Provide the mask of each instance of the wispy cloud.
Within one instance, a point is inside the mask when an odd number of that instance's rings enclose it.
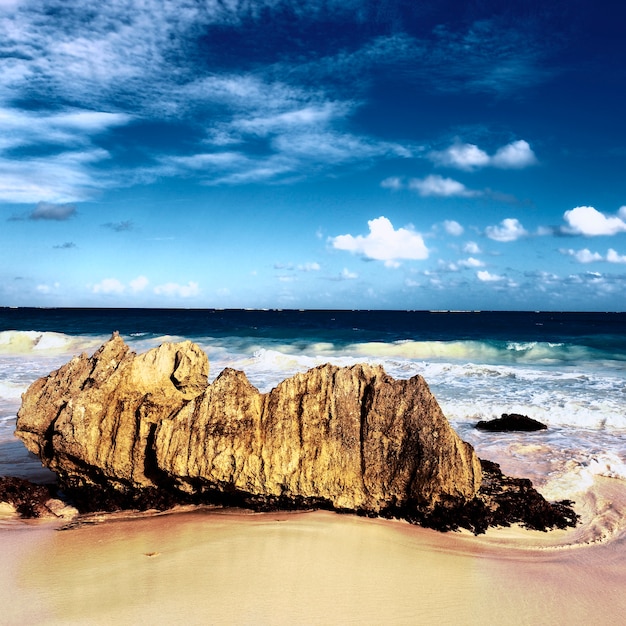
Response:
[[[52,246],[56,249],[72,249],[77,248],[77,244],[73,242],[65,242],[65,243],[58,245]]]
[[[330,239],[331,244],[335,249],[348,251],[372,260],[384,261],[388,267],[397,267],[402,260],[422,260],[428,258],[429,252],[424,242],[422,235],[409,228],[403,228],[395,229],[389,219],[381,215],[381,217],[368,221],[369,232],[367,236],[360,235],[354,236],[349,234],[336,236]]]
[[[26,3],[2,15],[4,31],[0,46],[0,118],[6,131],[0,139],[0,200],[27,203],[89,200],[98,189],[152,181],[161,176],[195,176],[207,183],[238,184],[268,181],[288,182],[343,166],[359,165],[373,160],[414,156],[418,148],[401,141],[394,143],[360,132],[350,123],[366,103],[364,85],[380,72],[406,68],[444,90],[457,89],[504,93],[540,77],[546,38],[537,37],[534,30],[493,20],[478,20],[454,34],[442,27],[417,33],[403,31],[401,13],[386,16],[359,2],[294,3],[277,1],[200,3],[187,0],[166,3],[150,0],[139,3],[86,0],[68,10],[63,0],[49,0],[44,8]],[[197,138],[182,149],[166,149],[140,160],[141,150],[134,151],[136,162],[110,167],[106,177],[100,168],[127,140],[104,144],[102,137],[112,132],[131,131],[145,120],[192,125]],[[332,46],[295,37],[279,60],[261,57],[266,51],[260,43],[268,17],[282,26],[288,14],[294,33],[310,23],[329,24],[336,18],[361,30],[350,46]],[[501,148],[492,157],[466,147],[441,158],[469,170],[488,165],[505,168],[524,167],[532,163],[534,155],[526,142],[520,141]],[[247,48],[243,37],[239,51],[240,67],[211,36],[218,31],[253,37]],[[441,183],[422,181],[419,191],[427,195],[466,195],[473,192]],[[15,101],[46,103],[28,112],[14,108]],[[46,145],[47,155],[34,155],[29,148]],[[377,35],[368,28],[375,22],[386,34]],[[91,159],[76,158],[90,153]]]
[[[55,203],[66,203],[82,201],[92,198],[95,191],[111,185],[110,175],[100,173],[98,178],[91,167],[109,159],[109,153],[103,149],[95,148],[84,151],[64,152],[46,157],[37,157],[16,159],[4,157],[0,154],[0,201],[25,204],[40,202]]]
[[[108,222],[102,225],[104,227],[114,231],[115,232],[124,232],[129,231],[134,229],[134,225],[132,220],[124,220],[119,222]]]

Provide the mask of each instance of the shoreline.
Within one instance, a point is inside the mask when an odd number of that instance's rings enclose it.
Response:
[[[197,509],[153,514],[99,516],[100,523],[87,523],[67,531],[56,531],[57,523],[0,523],[0,550],[5,558],[0,574],[0,600],[7,625],[35,622],[46,624],[176,623],[182,620],[187,624],[226,623],[286,624],[359,623],[570,624],[609,624],[626,611],[626,536],[623,528],[600,543],[576,543],[585,529],[543,532],[514,528],[493,529],[478,537],[468,532],[441,533],[400,521],[344,515],[323,511],[258,513],[229,509]],[[625,484],[612,478],[602,480],[596,498],[624,494]],[[586,529],[595,520],[585,519]]]

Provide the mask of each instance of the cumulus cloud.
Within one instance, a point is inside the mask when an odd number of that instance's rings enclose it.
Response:
[[[485,264],[479,259],[473,257],[469,257],[469,258],[459,261],[458,265],[462,267],[471,268],[484,267]]]
[[[474,144],[457,142],[443,151],[432,151],[428,156],[436,165],[468,171],[472,171],[489,166],[504,169],[521,169],[536,164],[538,161],[529,143],[524,140],[517,140],[499,148],[492,156]]]
[[[199,284],[193,281],[189,281],[187,285],[183,285],[173,282],[169,282],[161,285],[155,286],[153,291],[157,295],[162,295],[170,297],[190,298],[199,295],[200,291]]]
[[[444,177],[437,175],[430,175],[422,179],[411,179],[409,182],[409,188],[418,191],[421,196],[428,196],[451,197],[455,196],[464,197],[470,197],[479,195],[479,192],[468,189],[465,185],[453,179]]]
[[[505,218],[498,226],[488,226],[485,231],[487,237],[493,240],[501,242],[509,242],[517,240],[528,235],[528,233],[516,218]]]
[[[125,286],[122,282],[115,278],[106,278],[101,281],[92,287],[92,292],[98,294],[122,294],[125,290]]]
[[[455,220],[446,220],[443,222],[444,230],[450,235],[455,236],[459,236],[463,234],[464,230],[463,226]]]
[[[586,236],[600,236],[604,235],[611,236],[622,232],[626,232],[626,211],[624,207],[620,208],[618,215],[614,216],[607,216],[591,206],[579,206],[565,212],[563,217],[567,225],[563,230],[569,234],[578,234]]]
[[[597,252],[592,252],[587,248],[581,250],[565,249],[561,249],[560,252],[565,255],[573,257],[577,261],[584,264],[588,263],[604,261],[611,263],[620,264],[626,263],[626,255],[620,255],[615,249],[609,248],[605,257]]]
[[[481,270],[476,273],[477,278],[482,282],[498,282],[504,280],[503,276],[491,273],[485,270]]]
[[[354,236],[349,234],[336,236],[330,239],[332,246],[336,249],[348,251],[362,256],[368,259],[383,261],[390,267],[396,267],[400,260],[422,260],[428,258],[429,251],[424,242],[422,235],[409,228],[400,228],[396,230],[388,218],[381,216],[381,217],[368,221],[369,234],[365,236],[360,235]]]
[[[580,263],[590,263],[604,260],[602,255],[596,252],[592,252],[588,249],[583,249],[578,251],[571,249],[564,249],[559,251],[566,255],[571,256]]]
[[[132,291],[135,293],[142,291],[149,285],[149,281],[146,277],[142,275],[130,281],[129,285]]]
[[[476,242],[470,241],[463,246],[463,251],[469,254],[476,255],[474,254],[479,254],[482,252],[480,248]]]
[[[511,143],[498,149],[491,159],[491,164],[495,167],[503,169],[521,169],[533,165],[537,163],[537,159],[529,144],[524,140],[519,140]]]
[[[342,272],[340,274],[340,279],[343,280],[353,280],[358,278],[358,273],[353,272],[347,269],[348,268],[343,268]]]
[[[38,284],[35,289],[39,293],[45,295],[52,293],[55,291],[59,290],[61,285],[58,281],[52,284],[54,285],[42,284]]]
[[[490,162],[490,158],[488,154],[473,144],[456,143],[442,151],[434,151],[429,154],[429,158],[437,165],[469,171],[487,166]]]
[[[626,263],[626,255],[620,255],[617,251],[613,249],[609,249],[607,252],[606,260],[611,263],[617,263],[619,264]]]
[[[394,190],[395,191],[402,189],[404,187],[404,183],[400,177],[395,176],[393,177],[389,177],[385,179],[381,182],[381,187]]]

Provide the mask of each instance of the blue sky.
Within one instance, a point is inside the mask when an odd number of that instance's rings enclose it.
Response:
[[[626,310],[626,46],[623,41],[624,10],[618,4],[577,0],[543,2],[378,0],[245,1],[229,0],[0,0],[0,306],[60,306]]]

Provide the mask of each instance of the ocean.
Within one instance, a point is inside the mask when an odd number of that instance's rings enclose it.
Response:
[[[81,352],[92,353],[117,330],[136,353],[168,341],[193,340],[207,352],[213,380],[225,366],[245,371],[251,383],[266,392],[286,377],[326,362],[344,366],[363,361],[382,365],[391,376],[404,379],[419,374],[425,378],[453,427],[484,458],[500,463],[505,474],[529,477],[546,498],[578,500],[590,491],[599,477],[626,482],[626,313],[384,311],[46,309],[0,309],[0,475],[16,475],[42,481],[51,477],[13,435],[21,395],[36,378],[43,376]],[[549,429],[534,433],[488,433],[474,429],[477,422],[513,412],[521,413],[545,423]],[[621,527],[601,530],[604,534],[622,532]]]

